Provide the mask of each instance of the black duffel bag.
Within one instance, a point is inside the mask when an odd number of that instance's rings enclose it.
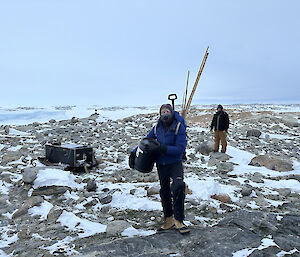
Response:
[[[152,138],[145,138],[143,139],[142,139],[136,151],[135,156],[135,160],[134,169],[135,169],[143,173],[148,173],[152,171],[155,162],[157,157],[157,152],[160,146],[160,143],[156,140]]]

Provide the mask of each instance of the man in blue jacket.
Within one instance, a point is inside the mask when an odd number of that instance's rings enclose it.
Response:
[[[162,227],[159,228],[158,231],[164,231],[175,227],[180,233],[184,234],[189,232],[188,227],[183,223],[184,217],[185,182],[184,184],[183,172],[182,157],[186,147],[187,142],[186,137],[186,126],[183,119],[178,112],[174,111],[170,104],[163,104],[160,109],[160,118],[156,126],[155,125],[147,136],[147,137],[156,139],[160,144],[158,151],[157,163],[157,168],[161,187],[160,192],[165,221]],[[133,151],[130,157],[129,163],[133,168],[135,155]]]

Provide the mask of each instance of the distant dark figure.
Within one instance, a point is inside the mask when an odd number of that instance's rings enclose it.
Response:
[[[214,152],[218,152],[219,150],[220,140],[221,142],[222,148],[221,152],[224,153],[226,152],[227,144],[226,136],[229,126],[229,117],[227,113],[223,111],[223,107],[222,105],[218,105],[217,110],[213,117],[210,128],[211,128],[211,132],[214,128],[214,139],[215,141]]]

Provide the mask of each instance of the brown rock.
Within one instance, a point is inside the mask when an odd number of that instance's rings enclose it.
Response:
[[[185,184],[185,194],[187,195],[188,194],[192,194],[192,192],[189,188],[187,184]]]
[[[215,199],[224,203],[230,203],[231,201],[231,199],[229,195],[227,194],[220,194],[216,195],[217,194],[211,196],[212,199]]]
[[[115,182],[114,177],[110,176],[112,177],[102,177],[101,180],[103,182],[114,182],[114,180]]]

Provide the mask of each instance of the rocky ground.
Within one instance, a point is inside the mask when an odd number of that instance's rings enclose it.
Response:
[[[87,118],[58,121],[54,120],[44,123],[35,122],[27,125],[17,125],[3,126],[0,132],[1,165],[0,170],[0,256],[184,256],[300,256],[300,139],[300,112],[293,112],[289,110],[253,105],[246,106],[228,106],[226,111],[230,114],[231,124],[228,134],[229,145],[227,154],[212,153],[213,136],[208,127],[214,110],[209,107],[192,109],[188,119],[188,136],[187,161],[185,165],[185,180],[188,186],[186,200],[186,222],[191,228],[191,233],[184,237],[174,230],[159,235],[154,231],[163,220],[159,198],[159,187],[156,170],[146,175],[133,170],[127,166],[129,152],[152,127],[158,118],[157,114],[148,114],[138,115],[119,120],[102,120],[96,113]],[[45,144],[53,142],[72,143],[93,146],[99,163],[98,167],[89,171],[74,174],[63,170],[63,167],[46,167],[36,159],[44,154]]]

